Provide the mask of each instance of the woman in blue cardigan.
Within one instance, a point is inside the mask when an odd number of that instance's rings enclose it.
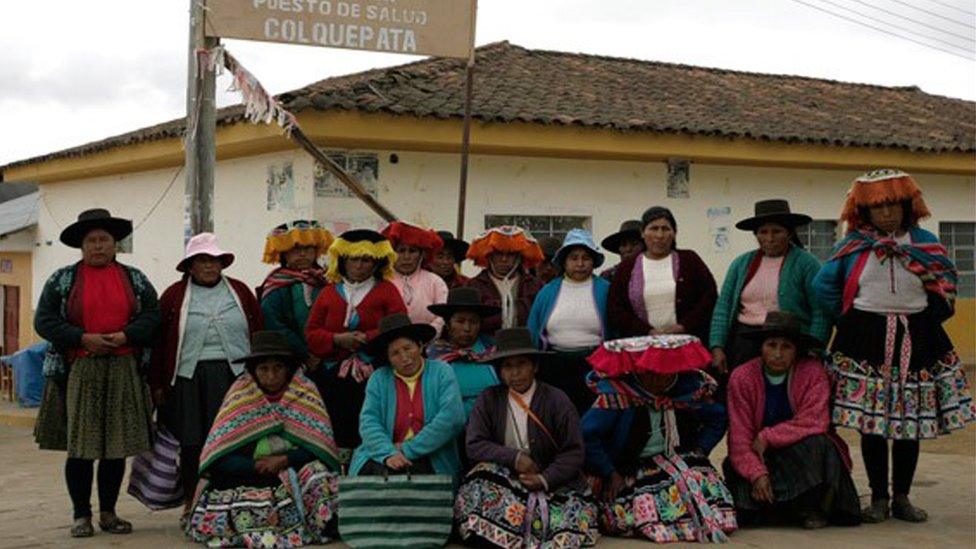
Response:
[[[607,305],[610,283],[592,273],[604,262],[604,256],[597,247],[590,233],[581,229],[571,229],[551,262],[562,269],[563,276],[547,283],[537,295],[530,312],[527,324],[536,345],[539,349],[555,351],[540,360],[539,379],[560,389],[568,395],[581,415],[589,408],[594,396],[586,386],[585,379],[591,368],[586,359],[607,337]]]
[[[407,314],[399,313],[384,318],[379,324],[379,333],[364,347],[365,351],[390,367],[377,369],[367,382],[365,399],[360,417],[360,435],[363,443],[354,451],[349,471],[350,475],[371,475],[405,471],[421,474],[437,473],[457,477],[460,467],[456,438],[464,428],[465,417],[456,378],[449,365],[441,361],[425,359],[423,349],[436,334],[430,324],[412,324]]]

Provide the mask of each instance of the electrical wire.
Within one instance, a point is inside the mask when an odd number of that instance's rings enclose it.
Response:
[[[959,38],[967,41],[976,43],[976,39],[971,36],[967,36],[955,33],[937,26],[928,24],[887,9],[869,3],[862,0],[851,0],[851,1],[905,20],[915,24]]]
[[[905,40],[925,47],[943,52],[954,56],[972,61],[973,58],[957,52],[946,49],[905,36],[890,31],[882,28],[829,10],[802,0],[792,0],[792,1],[841,19]]]
[[[154,212],[169,193],[184,168],[182,164],[176,172],[166,188],[153,205],[138,223],[134,227],[135,230],[142,226]]]
[[[926,9],[917,6],[911,3],[900,0],[890,0],[896,3],[903,5],[934,17],[948,21],[969,28],[973,28],[972,23],[965,23]]]
[[[976,13],[965,10],[954,5],[936,0],[929,0],[930,2],[952,9],[965,14],[971,17],[976,17]]]
[[[965,51],[967,54],[971,54],[972,51],[957,44],[935,37],[922,33],[913,30],[896,24],[878,19],[870,15],[848,7],[832,0],[821,0],[821,2],[831,5],[877,23],[883,24],[896,29],[903,31],[921,38],[933,41]]]

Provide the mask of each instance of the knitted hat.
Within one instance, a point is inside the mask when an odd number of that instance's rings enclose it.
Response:
[[[402,221],[393,221],[381,231],[382,235],[389,240],[394,250],[401,245],[413,246],[429,253],[434,250],[443,247],[444,243],[434,230],[427,229]]]
[[[921,220],[931,215],[922,197],[922,193],[913,177],[902,171],[894,169],[879,169],[865,173],[854,180],[848,194],[840,219],[846,222],[848,233],[870,220],[860,219],[859,208],[875,206],[887,203],[909,202],[911,207],[908,221],[910,225],[915,225]]]
[[[512,226],[501,226],[488,229],[476,238],[471,244],[467,253],[467,257],[480,267],[488,267],[488,256],[495,252],[512,252],[521,255],[521,267],[526,270],[537,267],[544,259],[543,252],[535,238],[528,232],[520,227]]]
[[[342,276],[339,270],[339,258],[370,257],[380,262],[377,268],[381,270],[383,280],[390,280],[393,275],[393,265],[396,260],[396,255],[389,241],[381,234],[375,231],[366,229],[358,229],[344,232],[332,242],[327,251],[329,267],[325,277],[332,282],[338,282],[342,280]]]
[[[267,236],[263,258],[263,263],[276,264],[281,262],[281,255],[298,246],[314,246],[316,250],[316,257],[324,256],[334,239],[333,235],[314,220],[296,220],[276,226]]]

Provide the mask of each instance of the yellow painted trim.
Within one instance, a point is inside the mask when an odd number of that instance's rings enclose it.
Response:
[[[858,170],[880,166],[893,166],[916,172],[976,175],[976,155],[961,153],[921,153],[892,149],[793,144],[772,141],[622,131],[525,123],[476,122],[472,129],[471,152],[475,154],[531,156],[582,159],[657,161],[676,156],[697,163]],[[307,135],[325,148],[345,148],[408,150],[438,152],[456,152],[460,149],[461,121],[347,111],[307,111],[299,116],[300,123]],[[180,139],[168,139],[119,147],[78,157],[51,160],[5,169],[4,179],[45,183],[179,166],[183,163],[183,148]],[[223,160],[296,148],[275,126],[239,124],[217,128],[218,159]]]

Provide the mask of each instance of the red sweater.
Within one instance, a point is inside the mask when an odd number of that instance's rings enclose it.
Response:
[[[161,316],[160,336],[152,353],[150,365],[149,378],[150,387],[154,389],[169,387],[173,379],[178,360],[177,349],[183,327],[180,321],[189,278],[185,276],[165,290],[159,300]],[[260,306],[250,288],[242,282],[233,278],[225,277],[241,304],[250,334],[263,329],[263,317]]]
[[[729,416],[728,455],[735,470],[749,481],[753,482],[768,471],[762,460],[752,449],[752,444],[757,435],[763,439],[771,450],[790,446],[809,436],[826,434],[834,441],[849,471],[852,465],[847,446],[830,428],[830,405],[831,390],[830,383],[824,367],[818,359],[811,357],[805,358],[794,366],[787,379],[790,405],[794,412],[793,418],[770,427],[762,427],[765,404],[765,389],[761,356],[735,368],[729,380],[727,401]]]
[[[344,326],[347,304],[337,291],[335,284],[329,284],[319,295],[312,307],[305,329],[306,340],[310,352],[326,361],[341,361],[353,354],[347,349],[334,346],[334,336],[351,330]],[[359,318],[359,324],[354,330],[364,332],[370,340],[377,334],[377,328],[381,319],[394,313],[407,313],[407,309],[396,287],[390,281],[380,281],[369,291],[356,308]]]

